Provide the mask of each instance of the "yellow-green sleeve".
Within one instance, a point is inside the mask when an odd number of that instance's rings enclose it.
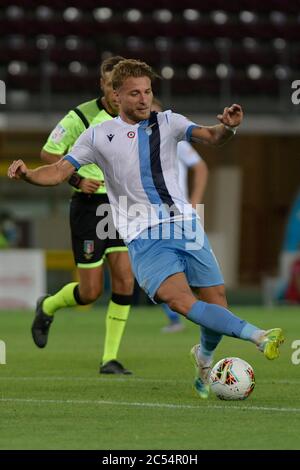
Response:
[[[78,138],[84,131],[85,127],[79,116],[73,111],[70,111],[56,126],[50,134],[46,143],[43,147],[43,150],[53,154],[60,155],[64,155],[69,152],[72,147]]]

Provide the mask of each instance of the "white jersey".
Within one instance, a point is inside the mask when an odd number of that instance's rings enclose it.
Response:
[[[78,169],[83,165],[94,163],[99,165],[104,173],[108,196],[112,207],[115,226],[126,243],[130,242],[146,229],[163,222],[194,218],[197,214],[188,203],[178,183],[178,170],[177,145],[180,140],[190,140],[192,130],[196,125],[183,116],[169,111],[158,113],[152,112],[149,119],[135,124],[128,124],[119,117],[109,120],[88,129],[81,135],[68,155],[64,158],[70,162]]]
[[[191,144],[185,141],[178,142],[177,150],[177,154],[179,163],[179,187],[181,188],[186,199],[188,199],[188,185],[187,176],[188,169],[196,165],[202,160],[198,153],[194,149]]]

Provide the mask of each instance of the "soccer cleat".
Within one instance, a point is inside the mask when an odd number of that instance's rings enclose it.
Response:
[[[34,343],[40,348],[44,348],[47,343],[50,326],[53,321],[54,317],[49,315],[45,314],[42,309],[43,301],[50,295],[44,295],[37,300],[36,310],[36,314],[31,328],[32,336]]]
[[[281,328],[275,328],[266,331],[262,338],[261,342],[258,347],[260,351],[262,351],[267,359],[273,360],[279,357],[279,347],[284,341],[283,332]]]
[[[207,399],[209,395],[210,388],[209,384],[209,380],[211,371],[211,366],[207,366],[202,363],[198,356],[199,343],[191,348],[190,354],[191,360],[195,367],[196,373],[194,384],[194,388],[199,396],[203,399]]]
[[[163,333],[175,333],[181,331],[185,329],[185,325],[180,321],[181,322],[175,322],[171,323],[168,325],[162,328],[161,331]]]
[[[101,364],[99,372],[101,374],[117,374],[130,375],[133,373],[132,372],[124,368],[122,364],[116,360],[112,360],[105,363],[106,364]]]

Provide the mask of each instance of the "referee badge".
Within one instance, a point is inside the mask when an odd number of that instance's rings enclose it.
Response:
[[[57,144],[61,142],[64,137],[66,133],[66,129],[60,124],[58,124],[52,132],[50,137],[53,142]]]
[[[84,256],[87,260],[91,259],[94,253],[94,241],[92,240],[84,240]]]

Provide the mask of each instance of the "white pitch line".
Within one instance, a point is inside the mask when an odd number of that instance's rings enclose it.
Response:
[[[206,409],[214,409],[227,410],[252,411],[282,412],[284,413],[291,412],[293,413],[300,412],[300,408],[293,408],[253,406],[241,406],[231,405],[227,406],[223,405],[212,405],[206,404],[201,406],[184,404],[182,405],[163,403],[135,402],[129,402],[98,400],[62,400],[40,399],[7,398],[0,398],[0,402],[24,403],[47,404],[60,404],[83,405],[106,405],[134,407],[154,408],[181,409],[196,409],[202,411]]]
[[[156,383],[176,384],[180,383],[183,384],[187,384],[191,382],[191,380],[165,379],[148,378],[136,377],[132,376],[124,378],[125,377],[104,377],[99,375],[99,376],[92,377],[74,376],[14,376],[0,376],[0,380],[6,381],[10,380],[21,381],[47,381],[51,380],[58,381],[85,381],[108,382],[127,382]],[[267,380],[263,379],[259,379],[255,382],[258,384],[282,384],[291,385],[300,384],[300,380],[295,379],[291,380],[285,379],[273,379]]]
[[[0,380],[6,381],[4,380],[36,381],[47,381],[51,380],[58,381],[85,381],[108,382],[128,382],[126,383],[135,382],[141,382],[150,383],[154,382],[161,383],[189,383],[189,380],[163,379],[131,377],[105,377],[98,375],[100,376],[93,377],[63,376],[49,376],[45,377],[41,376],[32,376],[34,377],[26,376],[14,376],[0,376]]]

